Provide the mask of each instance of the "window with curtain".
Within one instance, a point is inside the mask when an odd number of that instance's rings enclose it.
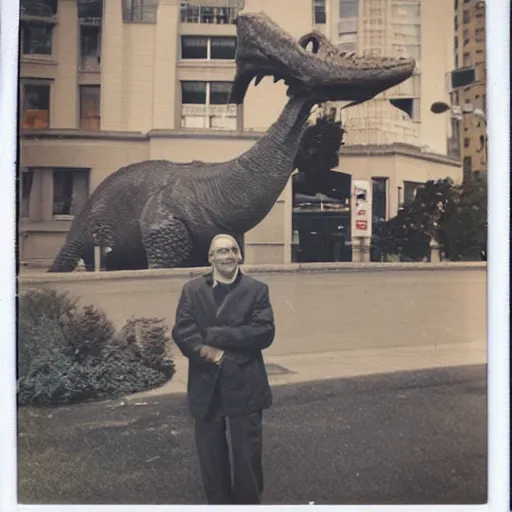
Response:
[[[199,81],[181,81],[182,89],[182,104],[207,104],[207,82]]]
[[[210,87],[210,105],[227,105],[228,103],[229,94],[231,89],[231,82],[211,82]]]
[[[208,59],[208,37],[194,36],[182,36],[181,41],[182,59]]]
[[[53,172],[53,216],[74,216],[80,213],[85,205],[89,195],[89,170],[85,169],[79,169],[66,168],[62,169],[55,169]]]
[[[210,40],[210,59],[235,60],[236,44],[236,37],[211,37]]]
[[[158,0],[123,0],[123,22],[133,22],[156,23],[158,4]]]
[[[57,14],[58,4],[58,0],[21,0],[20,5],[20,13],[22,17],[25,16],[52,17]]]
[[[234,60],[236,49],[236,37],[219,37],[197,36],[182,36],[181,41],[181,59],[188,59],[213,60]]]
[[[45,129],[49,127],[50,93],[50,84],[24,83],[22,91],[22,103],[23,107],[22,116],[22,125],[24,129]]]
[[[80,68],[86,70],[99,70],[101,51],[101,26],[97,25],[80,25]]]
[[[100,111],[101,99],[101,89],[99,85],[88,85],[86,86],[80,86],[79,94],[80,108],[80,128],[84,130],[99,131],[101,124],[101,115]]]
[[[326,9],[325,0],[313,0],[314,12],[314,23],[317,24],[325,24],[326,22]]]
[[[52,23],[37,22],[29,21],[31,22],[22,21],[21,25],[22,37],[22,51],[23,55],[52,55],[53,25]]]
[[[201,128],[225,130],[236,130],[237,124],[237,110],[236,105],[227,104],[232,83],[219,81],[215,82],[191,81],[185,81],[181,83],[182,96],[181,117],[181,126],[184,128]]]

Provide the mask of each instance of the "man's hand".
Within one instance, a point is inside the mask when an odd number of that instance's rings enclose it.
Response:
[[[211,362],[219,365],[223,355],[224,355],[224,351],[207,345],[204,345],[200,350],[200,355],[207,360]]]

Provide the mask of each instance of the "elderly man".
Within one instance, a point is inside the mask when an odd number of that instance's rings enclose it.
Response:
[[[176,314],[176,320],[172,335],[181,352],[189,359],[188,396],[190,411],[195,420],[195,440],[208,504],[260,504],[263,488],[262,453],[262,410],[272,405],[272,395],[261,352],[273,342],[275,331],[274,319],[267,285],[242,273],[239,267],[241,260],[240,247],[234,238],[228,235],[218,235],[210,242],[209,257],[212,271],[187,283],[183,288]],[[231,462],[228,441],[231,446]]]

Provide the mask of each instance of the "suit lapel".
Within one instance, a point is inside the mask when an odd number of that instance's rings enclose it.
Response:
[[[217,308],[213,293],[212,282],[211,275],[206,275],[205,280],[202,287],[202,292],[200,296],[201,301],[201,305],[208,319],[208,325],[214,325],[216,321]]]

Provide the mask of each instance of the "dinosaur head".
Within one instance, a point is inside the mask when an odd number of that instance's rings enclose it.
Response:
[[[342,52],[331,44],[329,40],[318,31],[312,31],[301,38],[298,42],[285,32],[264,13],[240,14],[236,20],[238,41],[236,55],[237,70],[230,97],[230,102],[239,104],[243,102],[249,83],[256,77],[256,86],[264,76],[274,76],[274,83],[282,79],[288,87],[287,96],[305,95],[316,102],[333,101],[365,101],[411,77],[416,66],[413,59],[369,56],[357,56],[353,53]],[[312,44],[312,51],[308,49],[308,44]]]

